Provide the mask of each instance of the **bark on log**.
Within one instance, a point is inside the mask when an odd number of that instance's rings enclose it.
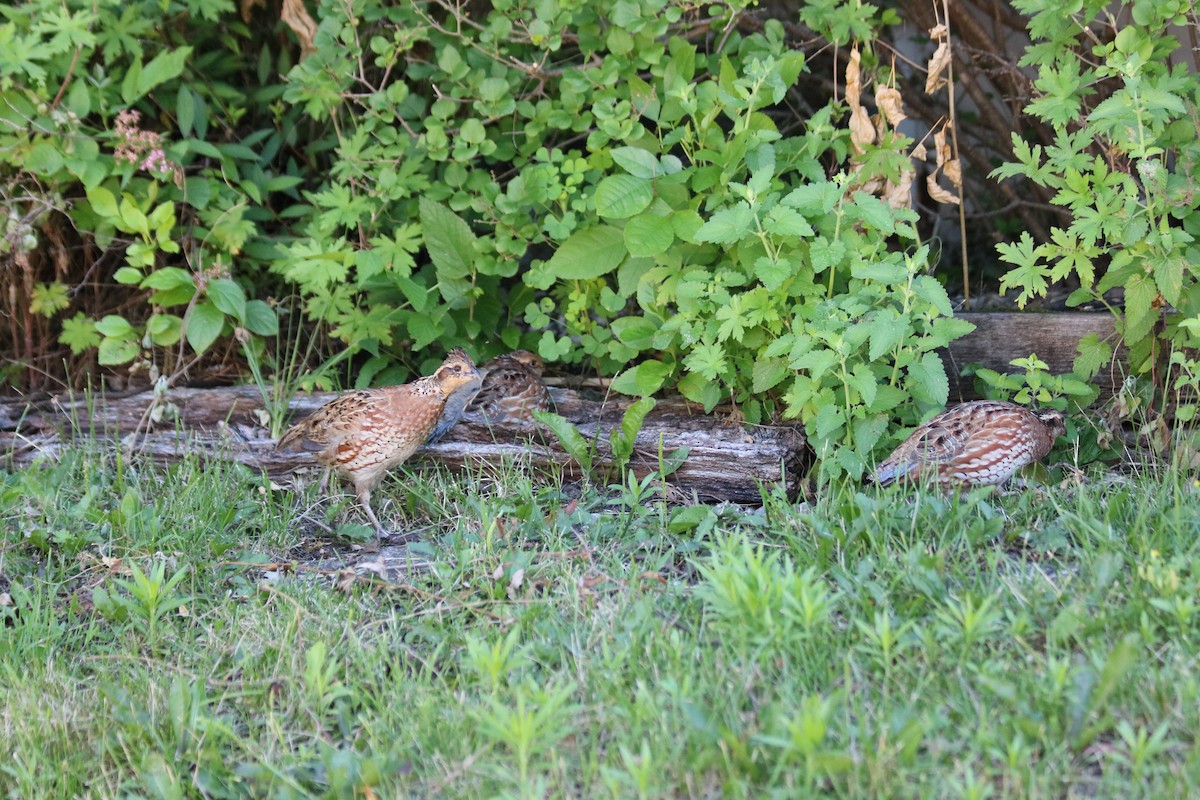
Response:
[[[318,466],[309,453],[277,453],[265,427],[264,406],[255,386],[170,390],[155,404],[152,391],[110,400],[55,398],[30,405],[22,401],[0,402],[0,453],[8,453],[8,462],[17,467],[58,452],[73,435],[115,439],[157,461],[172,462],[190,454],[234,460],[278,478],[302,467]],[[797,495],[811,458],[800,426],[756,427],[729,424],[720,418],[698,413],[684,402],[662,400],[644,421],[629,467],[640,477],[659,468],[660,445],[664,456],[681,447],[689,448],[687,459],[667,480],[679,500],[726,501],[747,504],[761,503],[760,484],[781,484],[791,498]],[[480,416],[470,413],[437,444],[422,449],[406,466],[439,463],[457,471],[513,461],[539,469],[555,469],[572,479],[581,477],[579,466],[562,450],[553,434],[537,426],[488,426]],[[570,390],[552,389],[558,413],[576,425],[582,436],[597,443],[593,466],[600,479],[614,479],[608,442],[610,430],[618,426],[630,399],[591,400]],[[293,419],[304,417],[336,395],[328,392],[297,395],[288,406]]]

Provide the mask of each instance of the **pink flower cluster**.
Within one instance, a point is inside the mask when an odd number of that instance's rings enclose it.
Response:
[[[140,112],[127,108],[119,113],[115,122],[115,132],[119,142],[114,153],[116,160],[138,165],[138,168],[159,178],[171,177],[177,186],[182,186],[183,178],[182,168],[167,157],[163,148],[160,134],[139,128]]]

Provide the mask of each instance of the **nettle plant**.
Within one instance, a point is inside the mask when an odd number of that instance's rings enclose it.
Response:
[[[230,19],[224,2],[87,4],[31,0],[0,13],[0,126],[0,196],[9,213],[0,224],[1,254],[24,272],[28,307],[8,311],[26,315],[44,343],[56,340],[77,356],[93,354],[101,366],[143,365],[153,374],[178,374],[211,348],[223,333],[258,341],[278,331],[275,310],[252,298],[271,255],[271,193],[291,190],[302,178],[273,166],[297,132],[282,119],[287,110],[275,103],[283,87],[269,85],[277,72],[291,68],[287,56],[268,49],[275,40],[265,35],[255,56],[241,57],[258,45],[250,27]],[[29,363],[62,359],[47,343],[43,352],[19,353]]]
[[[1016,243],[999,245],[1001,258],[1015,266],[1003,279],[1002,288],[1019,288],[1018,304],[1045,293],[1049,284],[1075,275],[1081,287],[1070,296],[1069,304],[1105,299],[1106,292],[1119,287],[1124,289],[1124,315],[1119,314],[1119,329],[1130,349],[1130,364],[1138,374],[1155,368],[1163,343],[1185,344],[1176,320],[1200,316],[1200,249],[1194,240],[1200,232],[1200,140],[1197,136],[1197,101],[1200,97],[1200,81],[1187,54],[1172,56],[1182,43],[1172,25],[1197,30],[1188,3],[1174,2],[1109,3],[1089,0],[1072,13],[1063,13],[1062,4],[1033,0],[1016,0],[1013,5],[1030,16],[1031,46],[1021,63],[1038,67],[1037,97],[1025,110],[1053,127],[1057,139],[1052,147],[1029,146],[1016,133],[1012,136],[1018,162],[1003,165],[992,174],[1000,178],[1020,176],[1057,191],[1052,201],[1071,210],[1071,224],[1051,230],[1051,241],[1036,246],[1027,233]],[[1112,356],[1110,346],[1092,336],[1081,343],[1076,373],[1089,378]],[[1168,304],[1178,311],[1165,326],[1156,326]]]
[[[413,350],[466,343],[479,356],[519,346],[536,348],[543,357],[617,374],[614,389],[639,396],[674,387],[707,409],[731,401],[750,423],[798,416],[826,458],[826,471],[861,474],[894,415],[913,417],[946,401],[947,378],[934,350],[971,328],[954,318],[944,288],[929,274],[908,204],[912,145],[886,119],[867,120],[869,135],[846,126],[847,103],[831,102],[800,123],[788,108],[789,94],[805,67],[803,55],[787,47],[782,24],[768,20],[760,33],[742,36],[732,23],[740,5],[705,7],[718,16],[701,22],[694,7],[680,2],[548,4],[498,1],[486,18],[455,17],[449,7],[359,4],[350,20],[334,2],[323,4],[316,53],[291,71],[287,98],[330,127],[314,149],[331,157],[328,182],[306,194],[312,208],[299,238],[275,268],[300,288],[310,317],[329,321],[335,336],[372,354],[360,381],[402,378]],[[873,6],[846,3],[806,11],[805,22],[843,46],[886,21]],[[862,66],[887,76],[866,50]]]

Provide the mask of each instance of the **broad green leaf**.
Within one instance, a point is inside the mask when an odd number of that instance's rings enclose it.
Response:
[[[176,120],[180,135],[185,138],[192,136],[195,117],[195,107],[192,94],[185,83],[181,83],[177,91],[176,102]]]
[[[563,242],[546,265],[546,270],[558,279],[577,280],[588,280],[607,274],[617,268],[627,253],[624,243],[622,230],[606,225],[597,225],[576,232]]]
[[[219,310],[241,322],[245,322],[246,308],[246,299],[243,290],[237,283],[230,279],[224,278],[210,281],[207,285],[206,290],[207,296]]]
[[[135,335],[135,331],[133,327],[124,317],[116,315],[107,315],[99,321],[95,323],[95,328],[98,332],[106,337],[113,338],[127,338]]]
[[[672,369],[669,365],[659,361],[647,361],[628,369],[614,379],[611,385],[612,390],[623,394],[637,396],[646,396],[657,392],[662,386]]]
[[[438,274],[439,279],[463,279],[471,273],[476,256],[475,244],[476,238],[467,223],[452,211],[441,204],[422,196],[419,201],[419,213],[425,246]]]
[[[852,266],[852,277],[861,280],[870,280],[891,285],[895,285],[907,282],[908,272],[903,264],[873,261],[874,262],[858,262]]]
[[[720,401],[722,397],[722,390],[718,383],[708,380],[698,373],[693,372],[686,375],[678,382],[677,389],[689,401],[701,404],[706,412],[710,412]]]
[[[597,214],[603,218],[622,219],[634,216],[645,210],[653,200],[653,190],[649,181],[629,175],[613,175],[605,178],[597,185],[594,196]]]
[[[279,324],[278,315],[265,301],[255,299],[247,302],[245,316],[245,326],[250,332],[262,336],[278,336]]]
[[[180,75],[187,60],[193,51],[189,45],[171,50],[162,51],[143,67],[137,83],[137,97],[143,96],[155,87]],[[125,98],[128,103],[137,98]]]
[[[111,219],[119,216],[118,205],[114,194],[106,188],[100,186],[96,186],[85,190],[90,205],[97,215],[106,219]]]
[[[631,175],[637,178],[650,179],[660,176],[663,172],[655,155],[641,148],[629,146],[612,149],[611,154],[614,161]]]
[[[114,280],[118,283],[124,285],[135,285],[139,283],[144,279],[141,270],[126,266],[118,269],[114,274]]]
[[[798,211],[783,205],[777,205],[768,213],[763,227],[766,232],[783,237],[812,237],[815,233],[808,221]]]
[[[628,220],[624,229],[624,241],[630,255],[635,256],[653,256],[665,252],[675,240],[669,219],[649,213],[642,213]]]
[[[146,331],[154,345],[168,347],[179,342],[182,330],[182,320],[178,316],[170,314],[155,314],[150,317],[146,324]]]
[[[99,343],[98,361],[101,365],[112,366],[124,364],[134,359],[141,352],[137,340],[107,337]]]
[[[186,336],[188,343],[197,354],[202,354],[208,349],[220,334],[225,324],[225,316],[211,301],[204,301],[193,306],[186,319]]]

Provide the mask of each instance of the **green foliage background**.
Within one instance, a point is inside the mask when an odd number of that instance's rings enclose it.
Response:
[[[829,472],[860,475],[895,417],[911,422],[947,402],[947,379],[935,349],[968,331],[930,270],[913,212],[880,199],[912,177],[911,142],[877,117],[874,143],[853,141],[845,94],[799,99],[795,85],[808,66],[775,20],[750,33],[736,24],[745,4],[696,5],[684,0],[498,1],[486,6],[322,2],[315,8],[316,32],[297,61],[294,33],[261,7],[242,17],[230,2],[92,3],[33,0],[0,10],[0,192],[8,210],[2,245],[25,282],[27,326],[106,366],[130,365],[173,381],[207,354],[239,350],[257,366],[283,317],[356,358],[358,384],[401,381],[459,344],[481,359],[517,347],[536,349],[544,358],[615,376],[615,390],[641,396],[671,387],[708,409],[730,400],[750,422],[800,418]],[[1028,58],[1045,71],[1039,89],[1051,98],[1113,76],[1170,81],[1162,113],[1142,115],[1136,173],[1156,180],[1117,187],[1127,197],[1162,184],[1166,197],[1182,191],[1163,177],[1174,150],[1146,142],[1195,110],[1196,80],[1148,66],[1174,16],[1164,9],[1136,18],[1139,33],[1119,36],[1109,67],[1075,76],[1066,66],[1082,46],[1067,29],[1096,19],[1100,6],[1082,9],[1060,30],[1027,1],[1038,44]],[[1133,305],[1128,333],[1150,340],[1148,308],[1194,294],[1184,236],[1152,202],[1135,229],[1166,228],[1165,242],[1123,252],[1167,257],[1150,282],[1127,257],[1091,291],[1098,238],[1032,248],[1025,240],[1001,252],[1018,267],[1005,281],[1028,295],[1075,271],[1088,297],[1126,281]],[[1064,128],[1064,143],[1042,167],[1037,150],[997,174],[1073,186],[1072,211],[1108,197],[1087,188],[1112,184],[1079,151],[1087,144],[1065,130],[1087,107],[1039,102],[1029,110]],[[875,35],[898,18],[867,3],[806,3],[799,19],[832,46],[862,48],[863,86],[887,86],[895,78],[872,47]],[[82,312],[78,292],[96,284],[96,271],[127,290]],[[1111,102],[1092,112],[1092,123],[1125,147],[1127,129]],[[1071,250],[1055,267],[1034,263],[1055,256],[1047,247]],[[1103,360],[1103,345],[1090,343],[1084,366]],[[46,279],[51,258],[90,268],[66,267]],[[801,120],[794,111],[798,99],[814,109]]]

